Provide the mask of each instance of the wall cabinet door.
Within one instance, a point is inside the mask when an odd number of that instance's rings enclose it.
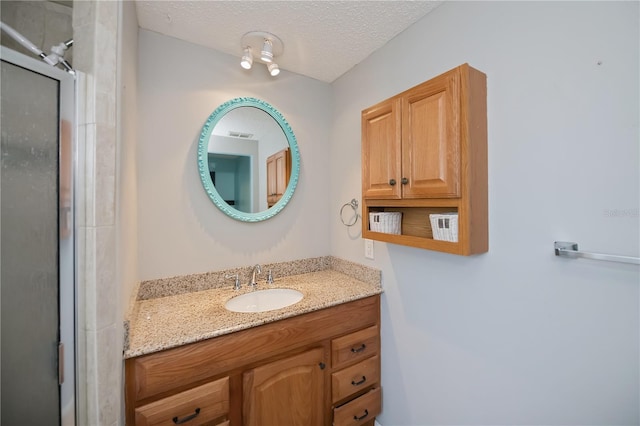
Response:
[[[324,424],[323,412],[325,387],[324,379],[325,375],[323,369],[326,364],[324,350],[320,347],[300,354],[264,365],[245,372],[243,376],[243,425],[248,426],[257,426],[274,425],[283,426],[308,425],[312,426]]]
[[[364,111],[362,115],[362,143],[363,185],[363,194],[364,198],[387,199],[397,199],[401,198],[400,176],[401,172],[401,104],[399,99],[392,99]]]
[[[408,92],[402,99],[402,174],[401,178],[403,198],[460,197],[460,175],[459,94],[460,79],[458,72],[447,72]]]
[[[373,199],[428,198],[460,197],[459,87],[460,83],[459,72],[448,72],[406,92],[363,111],[362,122],[363,197]]]

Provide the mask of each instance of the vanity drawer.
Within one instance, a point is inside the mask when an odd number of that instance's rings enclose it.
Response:
[[[375,416],[379,414],[381,410],[381,389],[378,387],[359,397],[348,403],[334,409],[334,417],[333,426],[358,426],[371,423]]]
[[[220,424],[224,425],[225,421],[214,423],[212,421],[226,415],[229,411],[229,379],[227,377],[215,381],[142,406],[135,409],[135,426],[173,426],[177,424],[184,423],[190,426],[196,426]]]
[[[336,402],[370,386],[380,381],[380,367],[379,356],[376,355],[359,363],[341,370],[332,374],[332,402]]]
[[[331,346],[332,350],[332,366],[337,369],[354,361],[366,358],[379,352],[379,335],[378,326],[376,325],[332,340]]]

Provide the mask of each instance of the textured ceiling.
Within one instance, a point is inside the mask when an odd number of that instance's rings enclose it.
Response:
[[[240,57],[242,53],[241,38],[248,31],[268,31],[279,37],[284,42],[284,53],[275,60],[281,69],[293,72],[327,82],[332,82],[440,4],[440,1],[308,1],[147,1],[136,0],[139,27]]]

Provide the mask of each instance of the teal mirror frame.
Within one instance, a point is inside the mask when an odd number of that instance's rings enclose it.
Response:
[[[260,222],[271,218],[283,210],[293,196],[299,179],[300,155],[296,138],[289,124],[281,113],[268,103],[259,99],[250,97],[239,97],[226,102],[219,106],[208,118],[202,129],[198,143],[197,160],[200,177],[206,193],[214,204],[226,215],[236,220],[244,222]],[[287,188],[281,199],[269,209],[260,212],[254,213],[241,212],[225,202],[214,186],[210,176],[208,162],[208,147],[212,131],[225,114],[239,107],[256,107],[269,115],[276,121],[283,131],[287,140],[291,154],[292,168]]]

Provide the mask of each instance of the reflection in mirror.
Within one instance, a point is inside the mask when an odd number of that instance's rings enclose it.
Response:
[[[253,107],[241,107],[226,113],[213,128],[208,147],[208,163],[211,179],[216,189],[225,202],[241,212],[254,213],[266,210],[275,204],[284,193],[288,182],[287,163],[283,157],[288,155],[288,143],[283,131],[275,120],[263,110]]]
[[[202,130],[198,150],[198,163],[202,182],[212,201],[224,212],[235,219],[245,221],[258,221],[267,219],[278,213],[289,201],[297,184],[299,169],[299,155],[295,137],[289,125],[281,114],[266,102],[253,98],[237,98],[222,105],[212,113]]]

